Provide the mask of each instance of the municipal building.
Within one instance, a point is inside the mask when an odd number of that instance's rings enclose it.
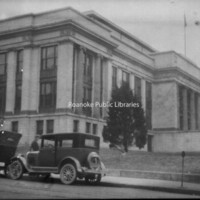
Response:
[[[101,146],[105,145],[102,138],[102,132],[107,114],[107,108],[102,106],[81,107],[77,106],[69,106],[74,104],[91,102],[108,103],[113,89],[126,82],[141,101],[145,114],[148,128],[147,151],[160,152],[200,151],[200,68],[187,58],[173,51],[163,52],[158,51],[94,11],[81,12],[69,7],[37,14],[28,14],[0,20],[0,107],[1,129],[22,133],[21,143],[30,144],[36,134],[43,134],[71,132],[81,132],[101,136]]]

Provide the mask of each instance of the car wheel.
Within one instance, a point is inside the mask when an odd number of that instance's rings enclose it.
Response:
[[[21,178],[23,174],[23,167],[22,163],[18,160],[13,161],[8,167],[9,175],[10,178],[16,180]]]
[[[101,175],[95,175],[95,177],[87,176],[85,178],[86,183],[89,184],[99,184],[101,180]]]
[[[61,169],[60,172],[60,178],[62,183],[67,185],[71,184],[76,180],[77,176],[77,172],[75,166],[73,164],[67,163],[68,164],[64,164]]]

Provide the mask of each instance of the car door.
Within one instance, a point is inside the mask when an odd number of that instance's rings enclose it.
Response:
[[[41,147],[39,154],[39,160],[38,158],[39,163],[38,161],[39,166],[44,167],[54,167],[55,165],[55,160],[56,152],[55,154],[56,146],[55,140],[49,139],[43,139]]]

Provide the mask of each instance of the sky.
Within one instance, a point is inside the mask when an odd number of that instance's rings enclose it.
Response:
[[[186,50],[186,57],[189,59],[199,67],[200,67],[200,22],[197,26],[195,22],[200,20],[200,0],[0,0],[0,19],[3,19],[19,15],[30,13],[36,13],[67,7],[69,6],[81,12],[93,10],[122,28],[159,51],[168,51],[173,50],[180,54],[185,55],[185,48]],[[186,26],[184,28],[184,14],[185,16]],[[186,47],[184,46],[186,39]],[[186,34],[184,38],[184,33]]]

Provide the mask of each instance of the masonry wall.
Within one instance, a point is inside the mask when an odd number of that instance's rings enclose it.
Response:
[[[200,150],[200,131],[181,132],[179,131],[173,132],[168,131],[164,132],[155,132],[153,137],[152,144],[152,151],[155,152],[180,152],[185,151],[186,153],[189,152],[199,152]]]
[[[155,83],[153,84],[152,97],[152,111],[153,109],[152,116],[152,126],[154,130],[158,129],[162,129],[173,130],[178,128],[178,109],[177,90],[177,84],[174,82],[161,82],[159,83]]]

